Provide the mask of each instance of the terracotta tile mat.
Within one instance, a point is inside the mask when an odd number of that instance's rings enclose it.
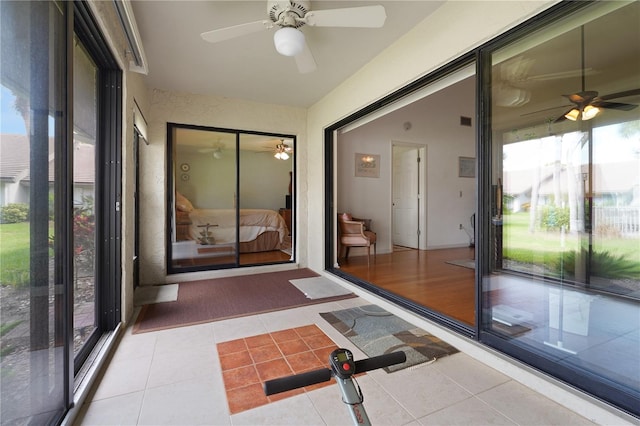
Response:
[[[334,380],[269,396],[264,395],[263,382],[272,379],[322,368],[328,368],[329,354],[337,348],[336,344],[315,325],[310,325],[224,342],[217,345],[230,413],[234,414],[308,391],[333,384]]]

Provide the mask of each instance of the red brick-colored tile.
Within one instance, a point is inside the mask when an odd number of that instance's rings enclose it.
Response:
[[[308,386],[304,387],[305,391],[311,391],[329,386],[335,384],[336,384],[335,379],[332,378],[332,379],[328,381],[315,384],[310,386]],[[339,395],[339,390],[336,390],[336,395]]]
[[[339,348],[336,346],[329,346],[331,347],[326,347],[318,349],[313,350],[314,354],[317,356],[320,361],[326,363],[325,365],[329,366],[329,355],[335,350]]]
[[[323,334],[322,330],[318,327],[315,325],[307,325],[309,326],[298,327],[294,329],[299,336],[303,337],[321,334]]]
[[[294,374],[287,362],[283,359],[275,359],[277,360],[268,361],[264,363],[256,364],[256,369],[258,372],[259,376],[262,381],[265,381]]]
[[[283,330],[271,333],[271,335],[274,341],[279,344],[279,343],[292,340],[299,339],[300,336],[298,335],[294,329],[286,329],[288,330]]]
[[[312,349],[318,349],[322,348],[335,346],[335,343],[327,336],[323,334],[308,336],[303,339],[308,346]]]
[[[279,358],[282,358],[282,354],[277,346],[273,343],[267,345],[251,348],[249,351],[254,363],[260,363]]]
[[[234,414],[260,406],[265,405],[269,402],[263,391],[262,384],[254,384],[241,388],[233,389],[227,391],[227,396],[230,413]]]
[[[225,354],[243,351],[247,349],[244,339],[237,339],[230,341],[224,342],[217,344],[217,350],[220,355]]]
[[[325,367],[325,369],[329,365],[323,365],[313,352],[308,351],[290,355],[286,358],[293,371],[297,374],[304,371],[308,371]]]
[[[301,394],[305,392],[306,391],[302,388],[299,388],[288,391],[271,395],[268,396],[268,401],[273,402],[288,398],[289,397]]]
[[[300,388],[266,397],[263,390],[264,381],[327,367],[329,354],[338,347],[315,325],[310,325],[231,341],[218,344],[220,359],[230,412],[234,414],[311,390],[321,388],[336,383],[332,380],[303,388]]]
[[[223,371],[233,369],[244,366],[251,365],[253,361],[248,351],[246,350],[240,352],[232,353],[224,355],[220,355],[220,363]]]
[[[297,339],[295,340],[287,341],[279,344],[281,351],[285,356],[289,356],[289,355],[302,352],[309,351],[310,349],[302,339]]]
[[[250,384],[260,383],[260,379],[254,366],[250,365],[251,366],[242,367],[235,369],[231,370],[223,371],[223,379],[225,386],[226,390],[245,387]]]
[[[253,348],[266,345],[273,344],[274,342],[270,334],[261,334],[263,335],[258,335],[250,337],[244,339],[246,343],[248,348]]]

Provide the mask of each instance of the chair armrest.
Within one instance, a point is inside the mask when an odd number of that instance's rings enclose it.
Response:
[[[364,223],[360,221],[353,220],[349,221],[345,220],[343,222],[342,234],[358,234],[364,236]]]
[[[356,218],[352,218],[353,222],[354,221],[360,222],[364,224],[364,230],[370,230],[371,228],[371,219]]]

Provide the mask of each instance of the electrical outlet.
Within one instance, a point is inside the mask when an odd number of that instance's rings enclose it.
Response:
[[[463,229],[463,225],[461,224],[459,224],[459,229],[462,230]]]

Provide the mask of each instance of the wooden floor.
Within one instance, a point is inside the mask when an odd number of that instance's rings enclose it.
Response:
[[[475,325],[475,296],[474,283],[475,271],[469,268],[445,263],[452,260],[473,259],[473,248],[457,248],[455,249],[427,250],[417,250],[405,249],[386,254],[378,254],[374,262],[372,254],[370,267],[368,269],[366,256],[349,257],[348,261],[340,260],[341,270],[389,291],[468,325]]]

